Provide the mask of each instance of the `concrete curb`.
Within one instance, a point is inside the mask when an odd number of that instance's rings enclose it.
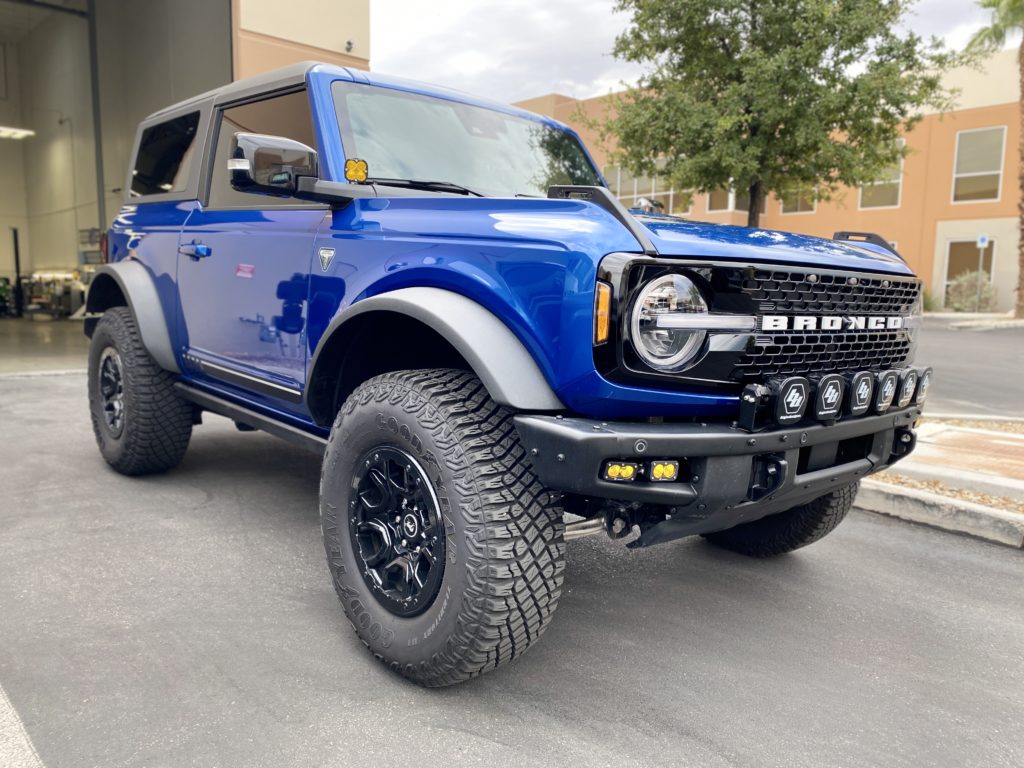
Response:
[[[31,378],[37,378],[55,376],[83,375],[88,372],[85,367],[80,369],[62,369],[0,373],[0,381]]]
[[[907,458],[889,470],[893,474],[906,476],[921,481],[934,481],[951,488],[992,496],[1024,499],[1024,480],[985,474],[958,469],[954,474],[945,468],[923,463],[914,462]],[[882,473],[878,482],[884,482],[884,474]]]
[[[920,490],[891,485],[874,480],[864,480],[855,503],[857,508],[949,531],[961,533],[1020,549],[1024,547],[1024,516],[971,502],[963,501]]]
[[[946,412],[934,413],[926,411],[923,416],[924,421],[950,421],[954,420],[965,421],[986,421],[1012,423],[1024,423],[1024,416],[1016,416],[994,415],[971,413],[950,413]]]
[[[1018,319],[1011,319],[1007,320],[968,320],[950,323],[947,327],[957,330],[962,330],[985,331],[1012,328],[1020,328],[1024,327],[1024,320]]]
[[[1012,312],[958,312],[942,310],[938,311],[924,312],[925,319],[949,320],[970,321],[995,321],[1013,319]]]

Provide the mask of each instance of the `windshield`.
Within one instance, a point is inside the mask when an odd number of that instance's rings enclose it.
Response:
[[[337,81],[332,86],[346,157],[366,160],[369,178],[449,182],[489,196],[528,195],[546,197],[548,186],[559,184],[600,185],[599,177],[574,136],[533,120],[444,99],[382,87]]]

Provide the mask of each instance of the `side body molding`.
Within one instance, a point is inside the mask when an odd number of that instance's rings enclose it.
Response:
[[[87,297],[86,310],[89,315],[99,314],[121,302],[110,300],[118,295],[113,286],[119,289],[134,317],[145,347],[160,366],[166,370],[176,373],[180,373],[168,330],[168,326],[153,279],[147,269],[138,262],[128,260],[103,265],[97,269]],[[99,317],[86,317],[85,334],[91,336]]]
[[[518,410],[541,411],[560,411],[566,408],[548,383],[533,357],[520,341],[500,319],[478,303],[455,292],[432,287],[412,287],[399,289],[356,302],[334,318],[320,340],[309,369],[311,379],[315,375],[319,355],[334,332],[344,333],[344,324],[363,313],[382,311],[405,315],[426,324],[448,341],[468,363],[496,402]]]

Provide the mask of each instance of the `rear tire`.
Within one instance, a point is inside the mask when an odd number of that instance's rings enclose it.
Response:
[[[535,478],[508,411],[494,402],[476,376],[460,370],[418,370],[388,373],[366,381],[345,402],[333,426],[325,456],[321,480],[321,520],[328,565],[343,609],[363,643],[390,668],[424,686],[446,686],[464,681],[519,657],[545,630],[559,601],[564,569],[564,527],[561,508]]]
[[[90,343],[88,377],[89,401],[94,434],[101,453],[108,464],[121,474],[134,476],[162,472],[177,466],[184,456],[192,431],[192,405],[178,396],[174,388],[174,376],[156,363],[145,348],[131,312],[127,307],[116,307],[106,311],[96,326]]]
[[[800,506],[722,531],[703,535],[709,542],[719,547],[750,556],[764,558],[784,554],[818,541],[837,527],[852,507],[859,485],[854,483]]]

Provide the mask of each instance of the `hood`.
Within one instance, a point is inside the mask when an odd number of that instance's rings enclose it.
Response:
[[[779,231],[691,221],[673,216],[642,214],[632,215],[646,229],[659,254],[666,257],[699,257],[723,261],[777,263],[819,267],[825,269],[841,269],[911,275],[912,271],[903,260],[877,246],[856,244]]]

